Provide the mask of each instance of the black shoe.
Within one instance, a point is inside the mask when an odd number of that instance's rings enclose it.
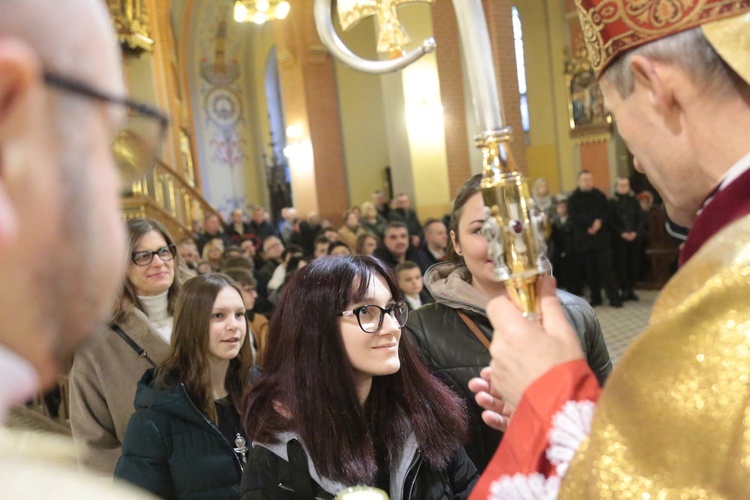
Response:
[[[631,290],[627,291],[628,292],[623,293],[623,299],[626,300],[635,301],[639,301],[639,297]]]
[[[589,301],[590,305],[593,307],[601,306],[602,304],[603,303],[601,298],[597,298],[599,299],[593,299]]]
[[[609,305],[614,308],[622,308],[623,306],[623,302],[619,300],[615,300],[617,301],[610,301]]]

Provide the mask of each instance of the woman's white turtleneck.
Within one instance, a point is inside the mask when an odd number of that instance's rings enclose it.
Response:
[[[173,317],[168,314],[168,295],[169,291],[165,291],[163,294],[152,296],[138,296],[145,310],[145,312],[152,326],[168,345],[169,344],[173,327]]]

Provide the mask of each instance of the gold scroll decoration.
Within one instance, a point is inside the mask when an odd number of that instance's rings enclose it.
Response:
[[[372,15],[376,15],[379,29],[377,48],[378,53],[395,55],[397,57],[402,55],[404,48],[411,40],[397,17],[397,8],[401,5],[416,2],[422,2],[433,4],[435,0],[338,0],[337,5],[339,19],[342,27],[345,31],[350,29],[363,19]]]
[[[144,52],[152,52],[154,43],[150,33],[148,9],[146,4],[146,0],[107,0],[111,16],[120,42],[124,51],[137,56]]]

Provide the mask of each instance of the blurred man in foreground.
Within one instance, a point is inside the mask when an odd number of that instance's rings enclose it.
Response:
[[[61,0],[52,7],[44,0],[0,0],[0,283],[0,413],[4,417],[10,407],[55,384],[59,369],[68,365],[74,351],[109,312],[124,269],[124,233],[119,210],[120,185],[111,146],[115,136],[139,148],[141,163],[148,164],[154,140],[133,133],[117,134],[127,115],[151,116],[157,132],[166,126],[165,118],[149,108],[126,100],[119,49],[104,2],[85,0]],[[121,498],[124,493],[46,460],[53,455],[59,460],[61,445],[55,437],[20,436],[17,432],[3,430],[0,442],[0,481],[3,498]],[[58,13],[65,12],[75,23],[61,22]]]

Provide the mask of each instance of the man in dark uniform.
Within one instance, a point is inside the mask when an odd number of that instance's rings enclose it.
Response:
[[[574,248],[579,268],[590,291],[590,301],[592,306],[602,305],[601,287],[604,286],[610,305],[614,307],[622,307],[622,302],[615,284],[615,276],[613,266],[612,239],[612,219],[610,207],[603,192],[595,188],[592,173],[583,169],[578,176],[578,187],[571,195],[568,202],[568,212],[573,224]],[[581,295],[582,290],[573,290],[574,294]]]
[[[615,258],[622,299],[638,301],[638,297],[634,290],[640,267],[645,233],[645,216],[635,195],[630,188],[629,178],[621,177],[616,180],[615,192],[610,202],[613,214],[614,229],[614,242]]]

